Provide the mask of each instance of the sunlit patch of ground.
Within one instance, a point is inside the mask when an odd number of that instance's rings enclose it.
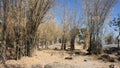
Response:
[[[88,56],[80,55],[72,55],[72,57],[69,53],[69,51],[54,50],[48,49],[50,50],[46,50],[36,51],[36,52],[35,56],[31,57],[24,57],[21,59],[16,61],[14,60],[9,60],[5,63],[8,64],[19,64],[24,66],[29,67],[32,65],[36,64],[40,64],[44,66],[45,65],[51,63],[57,63],[66,64],[66,63],[68,64],[78,66],[75,68],[109,68],[109,65],[114,64],[115,66],[115,68],[120,68],[120,62],[113,63],[109,62],[105,62],[101,60],[99,60],[95,57],[97,56],[90,56],[86,55]],[[81,51],[85,52],[85,51],[81,49],[81,46],[76,46],[77,49]],[[64,58],[69,56],[70,56],[74,59],[70,60],[68,60]]]

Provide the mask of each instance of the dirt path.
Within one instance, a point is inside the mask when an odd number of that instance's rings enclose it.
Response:
[[[76,68],[109,68],[109,65],[114,64],[115,66],[115,68],[120,68],[120,62],[115,63],[105,62],[104,62],[101,60],[96,59],[94,55],[94,57],[92,56],[75,55],[71,56],[74,58],[71,60],[67,60],[64,58],[70,56],[67,52],[63,51],[59,51],[58,49],[58,51],[52,50],[43,50],[41,51],[36,51],[36,55],[32,57],[24,57],[20,60],[17,61],[13,60],[9,60],[5,63],[8,64],[13,64],[11,65],[19,64],[25,66],[27,67],[25,68],[30,68],[31,65],[40,64],[43,66],[47,64],[54,63],[58,63],[65,64],[74,65],[75,67]],[[0,68],[2,68],[1,66]]]

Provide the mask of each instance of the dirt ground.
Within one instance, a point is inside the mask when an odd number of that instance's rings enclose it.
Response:
[[[22,59],[15,61],[17,60],[9,60],[5,63],[8,64],[14,64],[12,65],[17,64],[18,64],[28,67],[26,68],[30,68],[31,65],[37,64],[41,64],[43,66],[47,64],[53,63],[57,63],[66,64],[73,65],[77,66],[74,68],[109,68],[109,65],[114,64],[115,66],[115,68],[120,68],[120,62],[113,62],[115,63],[111,62],[107,62],[100,60],[97,59],[97,56],[90,56],[86,55],[88,56],[80,55],[73,55],[75,54],[71,55],[67,53],[70,53],[67,51],[55,50],[51,50],[54,49],[54,45],[53,45],[49,47],[51,48],[47,50],[36,51],[35,55],[32,57],[23,57]],[[69,56],[70,56],[74,59],[70,60],[68,60],[64,58]],[[79,49],[84,52],[84,50],[82,50],[81,46],[76,46],[77,49]],[[1,66],[0,68],[2,68],[2,64]]]

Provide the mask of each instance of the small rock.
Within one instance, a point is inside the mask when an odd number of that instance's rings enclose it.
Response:
[[[114,58],[110,58],[109,61],[110,62],[115,62],[115,59]]]
[[[86,62],[87,62],[87,60],[83,60]]]
[[[57,46],[56,48],[55,46],[54,50],[58,50]]]
[[[80,55],[80,52],[75,52],[76,55]]]
[[[84,55],[91,55],[91,53],[87,53]]]
[[[114,64],[110,64],[112,65],[109,65],[109,68],[114,68]]]
[[[102,60],[102,57],[99,57],[98,60]]]
[[[74,58],[70,57],[65,57],[65,59],[72,60]]]
[[[116,59],[112,57],[111,57],[108,55],[103,55],[99,58],[102,58],[103,61],[114,62],[116,62]]]
[[[110,60],[110,56],[108,55],[102,55],[101,58],[105,61],[109,61]]]

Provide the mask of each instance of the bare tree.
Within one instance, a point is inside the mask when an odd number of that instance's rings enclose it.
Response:
[[[60,18],[60,22],[62,26],[62,30],[61,41],[61,48],[62,50],[66,50],[66,45],[68,37],[68,31],[69,33],[68,25],[69,23],[67,21],[68,12],[67,14],[68,10],[67,11],[68,7],[68,6],[64,4],[69,2],[67,1],[69,0],[64,1],[66,0],[57,0],[61,2],[61,5],[59,2],[56,6],[58,7],[54,9],[57,9],[59,13],[59,10],[61,14]],[[56,12],[56,14],[57,14],[57,13]]]
[[[77,9],[75,2],[76,4],[76,1],[72,0],[74,4],[71,5],[73,5],[71,8],[69,0],[57,0],[60,1],[62,4],[59,5],[59,11],[61,11],[61,13],[60,20],[62,21],[60,21],[62,25],[63,30],[62,37],[62,42],[61,49],[64,50],[66,49],[66,44],[69,40],[70,42],[70,49],[73,50],[75,49],[74,45],[75,43],[75,39],[78,31],[78,27],[80,24],[80,13],[78,7]]]
[[[60,36],[61,36],[61,28],[59,27],[54,19],[49,20],[48,22],[44,23],[41,24],[38,29],[38,32],[41,44],[42,48],[44,46],[46,48],[48,48],[48,45],[54,44],[54,42],[58,40],[55,39]]]
[[[81,22],[83,21],[79,18],[81,18],[79,13],[78,9],[75,8],[77,7],[73,7],[73,9],[72,13],[69,13],[70,17],[69,15],[70,19],[69,17],[69,25],[70,33],[69,31],[70,37],[70,50],[72,50],[72,52],[75,48],[75,41],[77,34],[78,36],[80,26],[83,24]]]
[[[53,5],[54,0],[30,0],[29,3],[28,11],[29,11],[27,15],[27,18],[28,20],[26,24],[26,29],[27,33],[26,31],[27,35],[27,41],[26,39],[27,43],[27,56],[31,56],[31,54],[34,48],[34,38],[37,30],[44,17],[47,12],[51,7],[52,3]]]
[[[91,54],[100,54],[102,50],[102,44],[101,40],[103,25],[104,25],[104,21],[106,20],[111,9],[113,7],[117,0],[110,0],[112,1],[106,0],[84,0],[84,5],[86,6],[84,6],[87,22],[87,24],[89,28],[90,36],[90,45],[88,49],[88,52]]]
[[[26,1],[22,0],[15,0],[17,1],[11,0],[3,0],[1,1],[3,5],[2,10],[3,8],[3,18],[2,16],[3,20],[2,25],[3,26],[2,30],[2,34],[4,47],[6,52],[5,52],[7,56],[7,53],[10,53],[8,57],[11,59],[20,59],[21,57],[26,55],[27,56],[32,56],[32,53],[34,49],[37,42],[36,41],[36,33],[38,29],[38,26],[42,23],[44,18],[46,14],[49,10],[54,2],[54,0],[24,0]]]
[[[17,35],[21,33],[21,29],[23,29],[23,27],[21,27],[23,24],[23,22],[25,18],[24,14],[25,12],[24,11],[23,0],[14,1],[12,0],[2,0],[2,5],[3,3],[2,7],[3,5],[2,10],[3,8],[2,13],[3,13],[2,18],[3,18],[2,21],[2,27],[3,25],[2,30],[2,34],[3,40],[2,38],[3,43],[3,47],[4,46],[6,50],[5,49],[6,52],[5,53],[7,57],[6,56],[7,59],[11,57],[11,59],[15,58],[16,56],[15,57],[15,52],[19,51],[18,52],[20,51],[15,49],[17,48],[16,47],[22,44],[19,43],[18,42],[19,41],[22,40],[20,36],[19,38],[19,35]],[[14,42],[16,42],[19,44],[19,45],[18,45],[14,45]],[[6,54],[10,53],[9,56]],[[22,6],[20,6],[21,3]],[[19,40],[17,41],[15,40]]]
[[[7,21],[7,15],[8,13],[7,12],[8,11],[8,6],[7,5],[8,4],[8,1],[6,0],[6,1],[5,0],[2,0],[0,1],[0,9],[1,9],[1,13],[3,13],[3,15],[1,15],[1,19],[2,20],[1,23],[3,27],[2,27],[2,44],[0,44],[2,47],[1,48],[3,49],[1,50],[1,58],[2,58],[2,62],[4,64],[5,67],[8,67],[6,66],[5,61],[6,61],[6,45],[5,45],[6,43],[5,43],[6,39],[5,39],[6,37],[5,37],[6,36],[6,33],[5,32],[6,32],[6,21]],[[3,19],[3,20],[2,19]]]

